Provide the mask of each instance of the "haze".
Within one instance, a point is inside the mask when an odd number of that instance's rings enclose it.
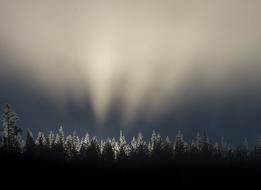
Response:
[[[7,80],[23,79],[19,81],[24,85],[37,87],[58,106],[66,106],[67,102],[72,100],[76,105],[83,106],[87,98],[90,102],[97,121],[105,123],[115,106],[120,110],[120,120],[124,123],[129,123],[140,117],[155,119],[171,108],[180,109],[192,97],[196,98],[209,96],[230,97],[238,93],[246,91],[250,88],[259,94],[261,64],[260,63],[261,25],[260,1],[223,0],[219,1],[107,1],[59,1],[47,0],[43,1],[31,0],[0,0],[0,52],[1,62],[0,79]],[[16,76],[9,72],[15,70]]]

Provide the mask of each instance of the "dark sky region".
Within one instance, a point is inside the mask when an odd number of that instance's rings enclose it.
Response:
[[[210,1],[204,0],[199,2],[191,1],[113,1],[40,1],[26,0],[22,2],[2,0],[0,6],[0,105],[11,104],[20,117],[19,125],[23,128],[30,128],[34,132],[40,130],[46,132],[50,130],[57,131],[61,124],[67,133],[75,130],[81,135],[88,132],[99,137],[107,137],[118,136],[121,129],[128,138],[140,132],[149,137],[153,128],[173,140],[178,130],[182,130],[186,139],[190,139],[200,132],[206,130],[211,139],[219,141],[222,136],[233,144],[240,144],[246,136],[253,145],[256,138],[261,135],[261,92],[260,88],[261,76],[261,36],[260,11],[261,5],[259,1]]]

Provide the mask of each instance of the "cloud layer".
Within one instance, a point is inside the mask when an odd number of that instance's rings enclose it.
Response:
[[[126,123],[133,121],[136,117],[154,118],[174,106],[178,108],[192,97],[219,96],[225,97],[251,89],[257,90],[261,80],[260,76],[261,66],[260,62],[261,48],[261,23],[259,22],[261,5],[259,1],[202,1],[198,2],[188,1],[56,1],[37,1],[29,0],[21,2],[17,1],[0,1],[0,32],[1,78],[9,79],[21,77],[27,85],[37,86],[57,103],[65,104],[71,98],[81,106],[88,98],[98,121],[106,121],[111,110],[117,105],[121,111],[121,119]],[[15,72],[15,77],[10,73]]]

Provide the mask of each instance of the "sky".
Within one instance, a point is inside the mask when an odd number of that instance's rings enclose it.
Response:
[[[184,136],[189,139],[196,135],[197,131],[202,133],[205,129],[211,138],[218,140],[223,136],[233,143],[241,143],[245,137],[252,143],[261,133],[261,94],[260,89],[261,75],[261,21],[261,1],[225,0],[216,1],[206,0],[193,1],[163,0],[127,0],[123,1],[115,0],[73,0],[48,0],[44,1],[32,0],[0,0],[0,107],[9,102],[20,117],[19,123],[23,129],[29,128],[35,131],[57,130],[61,124],[68,133],[75,129],[81,134],[88,132],[99,137],[117,136],[120,129],[129,137],[141,131],[145,136],[149,136],[154,129],[173,139],[178,130],[183,130]]]

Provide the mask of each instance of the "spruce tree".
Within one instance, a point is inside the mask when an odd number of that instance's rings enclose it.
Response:
[[[96,163],[99,161],[101,154],[101,148],[99,143],[96,137],[92,137],[91,139],[87,133],[83,141],[80,150],[80,157],[81,161],[85,161],[84,162],[89,164]]]
[[[22,129],[17,126],[17,122],[18,118],[16,113],[12,111],[11,106],[7,104],[5,107],[3,117],[3,124],[4,142],[4,147],[7,154],[12,155],[17,155],[21,150],[21,143],[19,133],[23,132],[22,131]]]
[[[37,156],[41,159],[44,159],[47,155],[47,148],[46,139],[43,132],[40,131],[38,134],[38,135],[35,142],[36,146],[36,152]]]
[[[34,156],[36,150],[36,147],[33,135],[31,130],[29,128],[27,131],[26,141],[25,150],[25,156],[29,158],[35,157]]]
[[[115,157],[115,153],[113,149],[112,143],[113,142],[109,139],[108,138],[104,145],[102,153],[102,157],[105,162],[108,163],[112,163],[114,161]]]
[[[66,156],[64,148],[65,142],[65,136],[62,125],[59,129],[58,133],[56,135],[54,145],[54,153],[56,158],[62,160],[64,160]]]
[[[162,157],[163,149],[163,142],[161,137],[160,134],[155,132],[155,130],[153,130],[151,138],[150,147],[150,152],[152,160],[156,161],[160,161]]]
[[[178,135],[177,133],[174,145],[174,150],[175,158],[182,160],[184,158],[185,152],[185,143],[183,137],[183,133],[182,135],[181,131],[178,131]]]
[[[137,137],[133,137],[132,141],[131,142],[131,157],[132,159],[137,161],[138,162],[142,162],[146,161],[149,155],[148,148],[147,144],[146,143],[143,139],[143,137],[141,133],[139,133]]]
[[[118,149],[117,156],[117,160],[121,162],[126,162],[128,158],[129,151],[129,147],[126,141],[125,136],[124,136],[122,131],[120,131],[119,141],[118,146],[119,146]]]

